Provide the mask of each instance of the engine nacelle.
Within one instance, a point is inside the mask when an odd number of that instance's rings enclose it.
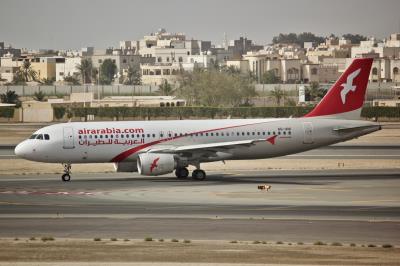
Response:
[[[176,168],[176,162],[173,155],[169,154],[146,153],[142,153],[144,154],[139,154],[137,161],[137,167],[139,174],[143,175],[154,176],[170,173]]]
[[[114,163],[114,167],[117,173],[118,172],[136,172],[138,171],[137,166],[137,162],[116,162],[118,163]]]

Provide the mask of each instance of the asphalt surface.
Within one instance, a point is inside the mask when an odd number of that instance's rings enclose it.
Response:
[[[400,159],[400,145],[357,145],[339,144],[341,145],[336,145],[324,147],[317,149],[301,153],[285,156],[280,158],[293,159],[322,159],[320,158],[329,159],[345,158],[352,159]],[[14,151],[15,145],[0,145],[0,159],[11,159],[16,158]]]
[[[316,240],[363,243],[383,243],[400,244],[400,170],[382,170],[283,171],[252,171],[210,172],[206,181],[178,180],[171,175],[150,178],[128,173],[74,174],[71,182],[62,183],[56,175],[12,176],[0,176],[0,237],[18,237],[50,235],[57,237],[66,237],[89,238],[95,237],[142,238],[148,236],[159,238],[169,238],[243,240],[294,241],[312,242]],[[259,191],[256,186],[266,184],[273,186],[270,191]]]

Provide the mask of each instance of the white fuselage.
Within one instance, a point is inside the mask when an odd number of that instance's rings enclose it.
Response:
[[[245,140],[265,140],[254,143],[254,145],[238,146],[226,153],[219,151],[210,157],[201,156],[196,159],[196,154],[192,152],[190,159],[199,162],[204,162],[224,160],[257,159],[281,156],[300,152],[348,140],[380,129],[379,125],[367,121],[314,118],[284,118],[282,119],[244,119],[147,121],[93,122],[79,122],[65,123],[48,126],[38,130],[34,134],[48,134],[50,139],[28,139],[19,144],[15,151],[18,156],[31,160],[42,162],[61,163],[86,163],[127,162],[136,161],[138,154],[151,150],[190,145],[229,142]],[[336,129],[360,127],[359,128],[359,129],[341,132]]]

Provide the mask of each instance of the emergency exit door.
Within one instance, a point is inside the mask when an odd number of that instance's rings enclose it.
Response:
[[[75,148],[74,145],[74,139],[73,128],[71,127],[64,127],[63,130],[63,148],[66,149],[71,149]]]

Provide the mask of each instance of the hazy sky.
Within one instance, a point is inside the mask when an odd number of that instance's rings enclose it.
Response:
[[[234,0],[146,0],[142,1],[126,0],[0,0],[0,40],[19,48],[32,48],[73,49],[89,46],[103,48],[112,46],[117,47],[120,40],[135,40],[162,27],[166,28],[168,32],[183,32],[190,38],[208,40],[218,43],[222,43],[224,31],[229,39],[235,39],[243,35],[261,44],[269,43],[274,35],[281,33],[309,31],[321,35],[355,33],[383,38],[394,32],[400,32],[400,0]]]

